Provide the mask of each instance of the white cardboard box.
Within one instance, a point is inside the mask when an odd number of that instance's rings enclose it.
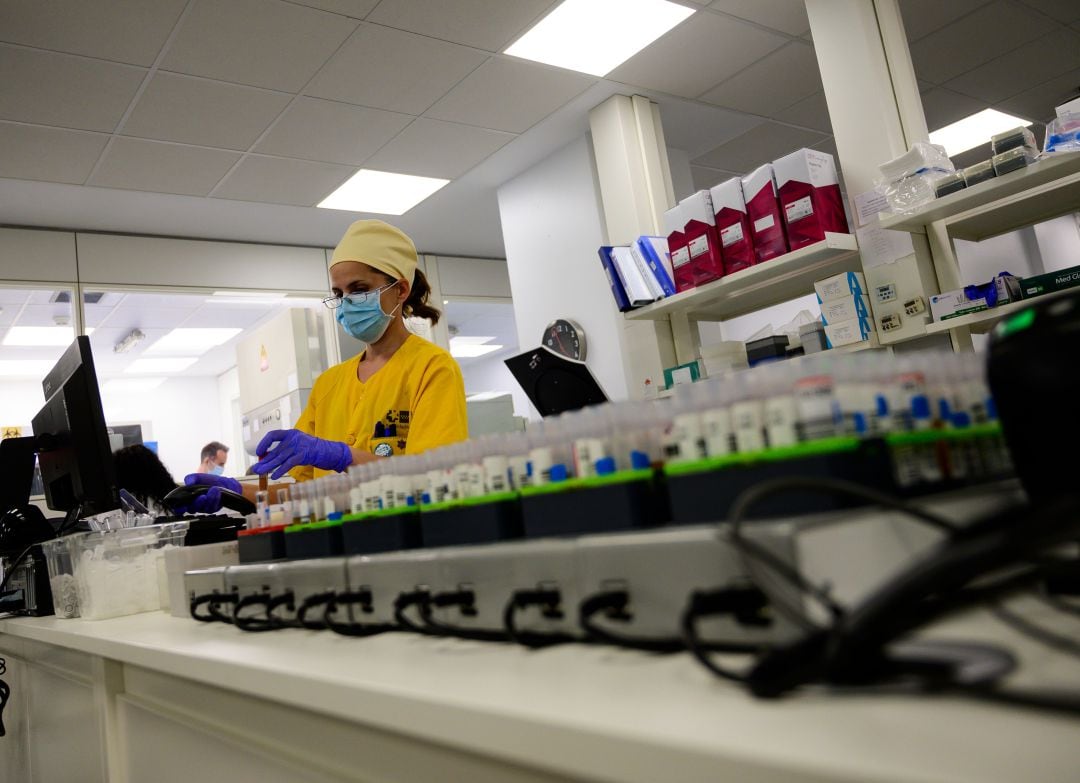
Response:
[[[865,281],[862,272],[846,272],[815,282],[815,289],[819,303],[824,303],[851,295],[864,296],[866,289]]]
[[[190,617],[189,607],[184,585],[184,575],[186,571],[238,564],[238,541],[225,542],[188,547],[179,547],[165,550],[162,562],[164,575],[167,580],[167,589],[160,590],[162,607],[176,617]]]
[[[732,178],[713,187],[709,191],[714,210],[718,213],[725,207],[739,212],[746,213],[746,207],[741,179],[737,178]]]
[[[715,225],[715,212],[709,190],[701,190],[687,197],[680,202],[679,206],[685,226],[693,219],[708,225]]]
[[[931,312],[935,321],[940,321],[990,309],[985,297],[973,300],[967,297],[963,289],[958,289],[929,297]]]
[[[829,153],[808,149],[801,149],[775,160],[772,164],[775,182],[778,188],[791,181],[809,184],[816,188],[839,184],[833,156]]]
[[[876,334],[873,322],[868,319],[858,318],[850,320],[825,325],[825,331],[827,347],[831,349],[869,340]]]
[[[868,297],[864,294],[860,296],[851,295],[820,303],[822,321],[825,325],[859,318],[871,319],[871,311]]]

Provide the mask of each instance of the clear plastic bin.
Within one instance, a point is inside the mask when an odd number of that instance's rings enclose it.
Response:
[[[70,547],[70,538],[59,538],[41,544],[46,559],[55,616],[61,618],[75,618],[80,616],[80,607],[79,596]]]
[[[182,546],[188,525],[185,521],[166,524],[87,533],[69,538],[69,545],[79,597],[81,617],[85,619],[103,619],[160,609],[159,572],[165,549]]]

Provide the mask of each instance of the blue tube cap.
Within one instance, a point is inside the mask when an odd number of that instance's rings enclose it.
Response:
[[[337,521],[343,518],[343,512],[332,512],[327,515],[327,521]]]
[[[931,408],[930,401],[926,395],[917,395],[912,398],[911,405],[911,414],[913,419],[918,420],[927,420],[931,418]]]
[[[566,465],[561,463],[552,464],[550,471],[550,481],[556,483],[566,481],[568,477],[568,471]]]
[[[648,454],[636,450],[631,452],[630,456],[632,469],[637,470],[648,469],[651,465],[651,461]]]
[[[616,462],[611,456],[598,459],[595,464],[595,470],[598,476],[610,475],[616,472]]]

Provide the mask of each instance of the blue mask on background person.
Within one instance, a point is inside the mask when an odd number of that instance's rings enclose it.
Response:
[[[224,466],[216,464],[211,467],[209,472],[214,475],[223,475],[224,471]]]
[[[343,297],[341,306],[337,308],[336,317],[338,321],[348,334],[369,345],[379,341],[389,326],[397,307],[389,314],[382,311],[381,304],[381,292],[395,284],[389,286],[370,292],[371,296],[367,296],[363,302],[357,304],[348,296]]]

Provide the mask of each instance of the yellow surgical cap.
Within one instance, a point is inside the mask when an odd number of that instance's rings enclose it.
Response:
[[[405,279],[411,286],[418,261],[417,252],[411,239],[399,229],[379,220],[358,220],[351,225],[335,249],[329,264],[329,269],[341,262],[354,261],[363,263],[396,279]]]

